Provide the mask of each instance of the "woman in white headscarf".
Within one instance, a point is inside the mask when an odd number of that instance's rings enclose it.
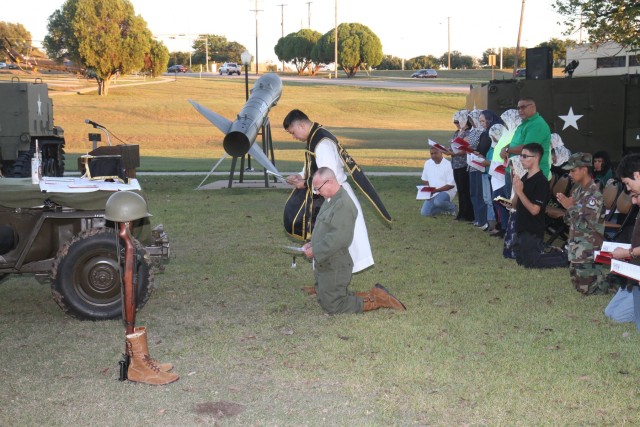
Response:
[[[483,172],[471,166],[468,168],[469,172],[470,194],[474,215],[474,225],[486,231],[489,227],[487,220],[487,206],[484,200],[482,176]],[[481,136],[484,131],[479,119],[482,112],[481,110],[473,109],[469,114],[468,126],[463,137],[469,144],[472,149],[477,151]],[[468,155],[467,162],[470,163],[470,155]]]
[[[509,145],[517,127],[519,126],[522,120],[518,114],[517,109],[511,109],[503,112],[500,117],[504,123],[505,128],[502,131],[494,149],[491,160],[495,162],[505,162],[500,156],[500,152],[503,147]],[[499,237],[503,237],[507,229],[509,212],[502,204],[494,203],[498,213],[500,228],[490,233],[491,236]],[[492,195],[494,199],[499,196],[509,199],[511,199],[512,187],[511,172],[508,168],[505,177],[505,184],[499,188],[494,188]],[[505,218],[504,222],[501,218]]]
[[[452,155],[451,160],[458,196],[459,210],[455,220],[472,222],[474,219],[473,208],[471,202],[469,188],[469,177],[467,167],[466,154],[464,152]],[[466,109],[455,112],[453,116],[453,123],[457,129],[454,133],[452,140],[459,136],[463,133],[462,127],[467,127],[468,119],[468,111]]]

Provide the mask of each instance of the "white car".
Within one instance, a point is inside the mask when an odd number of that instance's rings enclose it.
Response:
[[[241,68],[237,63],[233,62],[227,62],[222,65],[219,70],[220,75],[225,74],[230,75],[234,74],[241,75]]]
[[[3,62],[0,62],[0,69],[2,69],[7,68],[7,64]]]

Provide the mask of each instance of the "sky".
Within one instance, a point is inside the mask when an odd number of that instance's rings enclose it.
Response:
[[[402,0],[384,1],[362,0],[211,0],[207,1],[197,0],[161,1],[155,0],[130,0],[137,14],[144,18],[151,32],[172,51],[188,51],[196,34],[215,34],[244,45],[262,63],[269,61],[278,62],[273,48],[280,37],[304,28],[310,28],[323,34],[334,28],[337,4],[337,23],[359,23],[367,26],[380,38],[384,54],[407,59],[422,55],[440,56],[447,52],[449,42],[451,51],[457,50],[466,55],[480,57],[487,48],[516,47],[522,4],[522,0]],[[529,0],[525,3],[521,46],[532,47],[553,37],[564,39],[562,17],[556,14],[552,6],[555,0]],[[23,24],[34,40],[33,45],[37,46],[47,33],[47,21],[49,16],[64,4],[64,0],[31,0],[26,3],[17,1],[5,2],[0,19],[6,22]]]

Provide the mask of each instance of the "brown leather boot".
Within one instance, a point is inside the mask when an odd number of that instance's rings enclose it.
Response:
[[[314,286],[306,286],[302,288],[301,289],[309,295],[311,296],[315,296],[317,294],[316,287]]]
[[[162,363],[155,359],[151,357],[148,349],[148,345],[146,327],[135,327],[133,332],[142,332],[145,336],[144,341],[143,339],[144,344],[144,348],[142,350],[151,360],[154,364],[155,363],[162,372],[168,372],[172,370],[174,366],[170,363]]]
[[[127,374],[128,380],[153,385],[165,385],[180,379],[176,373],[162,372],[145,351],[147,348],[146,337],[146,333],[140,332],[135,332],[126,336],[127,347],[130,358],[130,362]]]
[[[385,287],[377,283],[370,291],[367,297],[363,298],[364,304],[364,312],[374,310],[380,308],[389,308],[401,310],[406,310],[405,305],[387,291]]]

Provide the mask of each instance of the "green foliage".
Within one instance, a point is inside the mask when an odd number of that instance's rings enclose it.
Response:
[[[371,31],[368,27],[358,23],[343,23],[338,26],[338,64],[346,73],[349,78],[354,77],[361,67],[375,67],[381,63],[383,57],[381,41],[376,34]],[[318,62],[333,62],[334,56],[334,49],[335,31],[331,30],[322,36],[318,42],[318,49],[316,53]]]
[[[451,69],[467,69],[478,68],[477,59],[468,55],[464,55],[460,52],[455,50],[450,52]],[[439,62],[445,66],[447,66],[449,59],[449,54],[450,53],[446,52],[440,57]]]
[[[0,21],[0,58],[4,61],[11,59],[7,52],[10,49],[16,53],[22,55],[27,55],[31,47],[31,35],[21,23],[12,23]]]
[[[379,70],[402,70],[402,58],[397,57],[390,55],[384,55],[380,64],[376,68]]]
[[[608,41],[614,41],[625,47],[634,48],[640,47],[640,3],[636,0],[556,0],[554,6],[558,13],[565,16],[567,28],[566,35],[570,35],[581,29],[587,30],[588,40],[593,43],[602,43]]]
[[[149,52],[145,57],[145,71],[150,73],[152,77],[156,77],[162,75],[166,70],[169,59],[169,52],[167,48],[164,44],[153,39],[150,39],[150,48]]]
[[[217,35],[203,34],[200,38],[194,41],[193,46],[192,64],[205,64],[205,57],[208,48],[209,61],[218,63],[231,62],[241,63],[241,53],[248,49],[239,43],[235,42],[229,42],[226,37]],[[183,64],[188,63],[186,60]],[[182,63],[178,61],[177,64]]]
[[[502,50],[502,57],[503,69],[513,69],[515,62],[515,47],[504,47]],[[497,55],[496,64],[499,68],[500,60],[500,53],[499,49],[495,49],[491,48],[486,50],[483,54],[481,62],[484,65],[488,64],[488,56],[492,54]],[[526,49],[521,48],[519,52],[519,57],[518,64],[525,64],[525,55]],[[453,64],[453,56],[452,58],[452,66]]]
[[[306,69],[311,68],[312,63],[314,62],[313,53],[321,36],[321,33],[308,29],[303,29],[295,33],[291,33],[284,37],[279,39],[274,49],[277,56],[280,61],[284,61],[291,62],[295,65],[298,75],[302,75]],[[315,74],[317,67],[313,67],[312,73]],[[321,61],[316,61],[317,65]]]
[[[168,59],[167,67],[178,64],[187,65],[189,64],[190,52],[170,52]],[[200,63],[204,64],[204,53],[202,56],[202,62],[195,62],[195,56],[192,55],[191,60],[191,64]]]
[[[553,57],[554,67],[561,67],[566,65],[566,53],[568,48],[574,47],[577,43],[573,40],[569,39],[562,40],[557,38],[551,38],[549,41],[540,43],[535,47],[547,47],[551,48],[553,53]]]
[[[438,68],[441,64],[440,60],[432,55],[423,56],[419,56],[411,59],[407,61],[406,65],[406,69],[416,70],[428,68]]]
[[[94,70],[98,84],[100,95],[107,95],[110,80],[119,73],[125,74],[143,69],[145,54],[150,53],[151,34],[141,16],[135,14],[133,6],[128,0],[67,0],[60,9],[56,10],[50,17],[48,27],[49,33],[45,38],[44,44],[50,57],[61,60],[66,57]]]

